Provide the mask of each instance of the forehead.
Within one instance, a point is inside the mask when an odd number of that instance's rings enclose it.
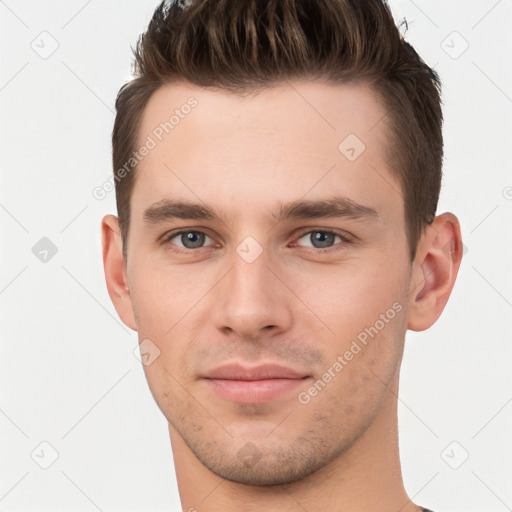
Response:
[[[294,201],[307,194],[311,198],[335,193],[375,207],[402,208],[402,199],[399,185],[385,157],[387,125],[385,109],[375,92],[365,84],[338,85],[314,81],[294,81],[240,97],[226,91],[185,84],[167,84],[156,91],[146,106],[138,132],[138,146],[152,146],[138,165],[132,200],[133,217],[140,217],[147,206],[164,198],[201,201],[218,206],[219,211],[232,210],[257,211],[280,202]]]
[[[169,133],[164,129],[166,136],[172,131],[174,136],[179,135],[178,127],[183,124],[190,125],[200,135],[208,132],[209,137],[222,136],[227,130],[232,137],[233,129],[240,128],[262,132],[266,130],[289,131],[296,135],[306,122],[311,130],[319,131],[324,135],[335,135],[335,140],[349,130],[369,139],[368,131],[372,131],[386,116],[386,111],[376,92],[364,82],[345,84],[334,84],[320,81],[302,80],[284,83],[241,95],[215,88],[205,88],[186,83],[167,84],[162,86],[153,94],[144,111],[139,129],[139,141],[146,135],[152,133],[162,123],[170,122],[172,129],[167,125]],[[371,138],[378,137],[380,131],[376,129]],[[184,123],[188,117],[193,120]]]

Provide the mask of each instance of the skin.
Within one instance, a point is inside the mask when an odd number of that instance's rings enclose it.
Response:
[[[417,512],[421,508],[411,502],[403,486],[398,449],[397,396],[406,329],[424,331],[436,322],[448,301],[460,264],[462,251],[459,221],[451,212],[438,215],[421,237],[414,262],[409,261],[402,192],[384,157],[387,129],[384,108],[372,90],[362,84],[336,85],[315,81],[295,81],[242,98],[184,83],[162,86],[152,97],[145,110],[139,132],[140,142],[193,95],[199,103],[140,163],[131,201],[131,222],[125,263],[117,217],[108,214],[102,221],[103,258],[108,292],[122,321],[160,349],[160,355],[144,369],[152,394],[168,423],[182,507],[186,511],[294,511]],[[297,391],[263,404],[239,404],[219,397],[200,376],[227,361],[281,363],[310,376]],[[281,204],[301,199],[323,199],[340,194],[378,211],[378,219],[339,218],[275,220],[271,215]],[[209,204],[221,213],[223,220],[170,219],[158,225],[143,222],[143,210],[165,198]],[[349,349],[354,339],[398,302],[402,309],[306,404],[300,403],[297,392],[306,392]],[[342,140],[353,132],[367,147],[355,161],[350,161],[337,149]],[[331,237],[330,252],[321,253],[310,237],[315,230],[350,235],[352,243]],[[262,253],[250,264],[237,253],[237,248],[248,235],[258,242]],[[170,235],[182,227],[207,234],[202,246],[187,249],[182,237]]]

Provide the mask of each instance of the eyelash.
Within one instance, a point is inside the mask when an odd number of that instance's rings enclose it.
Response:
[[[339,237],[342,241],[328,248],[302,247],[305,249],[315,253],[316,254],[323,254],[332,252],[342,250],[344,246],[353,242],[353,238],[345,234],[343,234],[333,230],[321,229],[310,229],[297,236],[297,240],[299,240],[308,234],[316,232],[327,234],[332,234]],[[208,234],[201,230],[189,229],[184,229],[164,235],[161,245],[167,245],[169,250],[179,254],[185,254],[197,251],[206,247],[201,247],[194,249],[181,248],[179,249],[172,247],[171,240],[184,233],[196,233],[203,234],[211,238]],[[341,245],[343,247],[337,247]]]

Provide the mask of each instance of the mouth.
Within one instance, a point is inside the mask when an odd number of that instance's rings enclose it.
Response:
[[[219,396],[234,403],[255,404],[269,402],[299,389],[310,376],[304,374],[297,370],[274,364],[268,364],[255,367],[249,367],[238,364],[228,364],[215,369],[207,373],[203,378],[208,387]]]

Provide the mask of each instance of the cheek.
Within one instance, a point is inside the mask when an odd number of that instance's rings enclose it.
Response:
[[[400,317],[399,312],[405,308],[406,281],[404,276],[392,270],[386,271],[384,266],[360,263],[319,268],[288,276],[290,287],[308,308],[307,316],[314,315],[314,323],[308,322],[310,327],[327,328],[331,334],[340,340],[353,339],[366,328],[370,328],[376,324],[379,331],[384,327],[383,320],[387,331],[389,322],[396,325]]]
[[[162,276],[162,272],[152,272],[150,267],[140,265],[136,274],[133,278],[130,287],[130,292],[134,313],[137,323],[138,335],[143,362],[143,368],[150,388],[153,392],[161,387],[159,383],[167,381],[166,387],[171,384],[173,371],[171,354],[175,353],[176,345],[180,340],[174,334],[180,320],[185,314],[183,302],[179,300],[180,295],[176,293],[174,283]],[[152,363],[144,362],[144,353],[148,353]],[[171,375],[167,375],[170,371]]]
[[[348,338],[340,340],[326,349],[329,354],[326,359],[327,363],[323,374],[315,376],[316,380],[307,392],[311,398],[311,404],[316,414],[324,414],[327,406],[332,413],[333,429],[340,428],[345,436],[348,432],[358,432],[362,425],[367,425],[378,413],[398,370],[401,357],[401,342],[391,322],[378,333],[371,332],[364,343],[356,339]]]
[[[199,302],[211,286],[206,279],[198,279],[197,272],[193,269],[188,269],[186,265],[166,265],[151,258],[132,262],[134,268],[130,290],[134,310],[140,319],[143,330],[158,338],[171,337],[174,329],[178,329],[182,319],[186,320],[187,315]],[[204,277],[203,273],[199,274]]]
[[[328,385],[330,390],[325,394],[340,408],[340,412],[349,415],[377,403],[382,397],[400,362],[406,325],[405,310],[405,277],[393,270],[386,272],[378,264],[372,267],[361,264],[358,269],[355,265],[335,269],[331,267],[324,276],[320,271],[311,279],[294,282],[298,290],[315,315],[312,321],[304,321],[303,329],[311,340],[320,337],[317,341],[324,353],[325,367],[323,371],[336,374]],[[329,373],[314,376],[325,381],[329,380]],[[329,327],[322,331],[324,324]],[[318,387],[322,390],[322,382]]]

